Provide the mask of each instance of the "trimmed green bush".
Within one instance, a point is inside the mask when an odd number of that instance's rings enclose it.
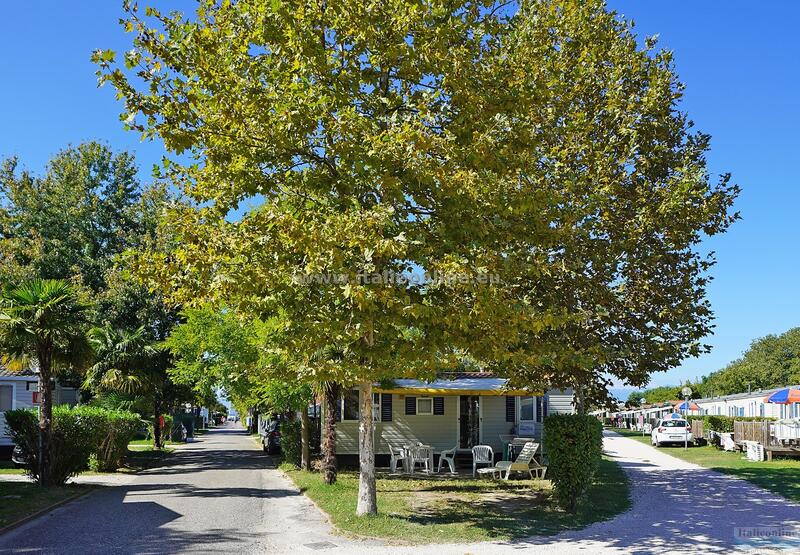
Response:
[[[115,470],[121,465],[127,450],[127,445],[141,425],[141,420],[132,412],[107,410],[98,407],[84,406],[72,408],[65,406],[53,407],[51,450],[51,482],[56,485],[63,484],[70,478],[89,468],[90,461],[93,469],[105,471]],[[34,410],[20,409],[6,412],[7,427],[14,443],[20,447],[28,462],[27,470],[30,476],[39,481],[38,417]]]
[[[126,457],[129,444],[143,425],[143,421],[137,414],[126,411],[114,411],[104,410],[104,414],[98,415],[102,427],[100,431],[98,444],[90,460],[90,468],[95,471],[106,472],[113,472],[122,466]],[[75,410],[84,410],[91,407],[80,407]]]
[[[300,469],[302,452],[301,445],[301,423],[297,420],[288,420],[280,423],[281,443],[281,453],[283,458],[283,462],[291,464]]]
[[[591,484],[602,457],[602,425],[594,416],[573,414],[558,414],[547,416],[544,421],[544,446],[548,459],[548,476],[553,484],[555,495],[560,506],[572,514],[576,512],[580,498],[584,495]]]
[[[89,457],[94,452],[99,440],[99,423],[90,414],[81,419],[68,406],[57,406],[53,408],[52,433],[50,447],[50,481],[55,485],[62,485],[71,477],[88,468]],[[22,450],[28,462],[27,472],[35,480],[40,482],[38,440],[39,436],[38,419],[35,411],[24,409],[6,412],[7,425],[12,439]]]

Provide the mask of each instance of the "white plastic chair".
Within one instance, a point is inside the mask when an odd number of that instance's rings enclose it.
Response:
[[[494,466],[494,455],[492,447],[487,445],[477,445],[472,448],[473,460],[473,477],[475,477],[478,464],[483,464],[491,466]]]
[[[438,468],[437,472],[441,472],[443,463],[447,463],[450,469],[451,475],[456,473],[454,460],[457,449],[457,445],[449,450],[445,450],[440,453]]]
[[[424,466],[424,472],[429,474],[432,470],[433,449],[429,446],[421,444],[416,444],[406,448],[406,452],[409,460],[409,473],[415,473],[417,464]]]
[[[403,465],[405,466],[407,459],[407,454],[405,449],[401,447],[397,447],[393,445],[389,442],[387,442],[389,446],[390,456],[390,469],[392,473],[395,473],[397,469],[397,465],[398,461],[402,461]]]

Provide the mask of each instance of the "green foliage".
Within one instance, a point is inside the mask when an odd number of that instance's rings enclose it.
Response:
[[[646,404],[655,404],[682,399],[681,386],[660,386],[644,390],[641,394],[646,400]]]
[[[28,461],[27,471],[37,481],[44,482],[50,485],[62,485],[71,477],[88,468],[89,458],[96,448],[99,437],[99,428],[97,420],[91,417],[79,418],[69,408],[60,406],[53,409],[52,430],[50,444],[50,466],[46,471],[49,477],[46,481],[40,474],[39,459],[39,430],[35,412],[24,410],[7,412],[7,421],[13,442],[21,447]]]
[[[84,406],[73,407],[59,406],[53,409],[51,453],[50,485],[62,485],[70,478],[92,466],[92,470],[115,471],[122,463],[127,452],[127,445],[142,424],[141,420],[136,414],[122,411],[110,411],[96,407]],[[6,413],[7,426],[13,442],[21,447],[28,462],[27,472],[39,482],[39,431],[35,410],[19,409]]]
[[[113,85],[124,100],[126,125],[149,136],[159,136],[176,155],[190,150],[197,159],[185,164],[169,162],[163,171],[198,204],[170,209],[166,225],[177,237],[173,251],[152,250],[134,261],[136,272],[189,306],[211,299],[242,316],[280,319],[283,352],[303,379],[349,383],[406,375],[431,375],[436,368],[458,364],[454,354],[469,351],[474,359],[506,369],[522,385],[536,384],[547,374],[554,386],[583,385],[587,396],[602,397],[606,378],[638,383],[706,349],[700,342],[710,329],[711,314],[704,296],[708,270],[714,261],[695,248],[701,237],[724,232],[736,216],[728,213],[738,190],[726,178],[711,184],[706,166],[709,137],[695,132],[677,104],[683,94],[668,51],[656,51],[651,40],[642,49],[627,22],[607,11],[600,0],[576,3],[558,0],[524,3],[517,10],[500,8],[500,2],[395,2],[380,9],[356,0],[293,9],[253,0],[221,3],[203,0],[195,18],[129,6],[124,28],[133,34],[133,53],[118,62],[109,50],[94,53],[100,79]],[[422,272],[460,278],[429,283],[372,281],[358,276]],[[313,281],[321,273],[346,276],[346,283]],[[330,347],[337,357],[311,359]],[[488,285],[477,277],[496,276],[500,284]],[[242,210],[256,195],[260,202]]]
[[[101,426],[100,439],[92,456],[89,465],[92,470],[103,472],[113,472],[122,466],[128,451],[128,445],[134,438],[136,434],[146,423],[135,413],[122,411],[112,411],[87,407],[78,407],[79,414],[82,418],[90,410],[99,411],[97,417],[102,422]]]
[[[95,391],[116,391],[128,394],[139,391],[152,389],[152,367],[158,365],[158,352],[147,339],[143,327],[133,332],[106,327],[91,329],[88,334],[96,355],[97,361],[88,371],[84,384],[85,388]]]
[[[125,152],[115,154],[107,147],[94,141],[59,151],[49,163],[44,177],[35,176],[27,171],[17,172],[18,160],[14,158],[4,161],[0,170],[0,261],[0,279],[18,280],[35,277],[70,280],[76,277],[80,283],[96,293],[105,289],[107,272],[113,263],[113,258],[135,244],[141,219],[138,214],[141,190],[136,178],[136,168],[132,154]]]
[[[170,370],[170,376],[175,382],[192,386],[196,394],[203,397],[216,398],[215,388],[222,388],[233,400],[248,399],[247,406],[257,406],[257,400],[253,398],[252,388],[258,383],[257,376],[253,375],[258,366],[259,352],[256,325],[242,320],[229,310],[218,310],[209,305],[186,310],[181,313],[183,321],[173,329],[162,345],[173,355],[174,366]]]
[[[544,425],[544,448],[548,458],[548,476],[553,484],[559,504],[570,513],[576,512],[579,501],[591,484],[602,456],[602,424],[593,416],[574,414],[558,414],[545,417]]]
[[[264,412],[280,412],[300,410],[307,406],[312,397],[311,386],[301,381],[290,381],[286,378],[297,377],[287,368],[286,357],[279,354],[280,339],[273,322],[262,322],[257,319],[245,320],[229,310],[218,310],[208,305],[182,312],[184,321],[174,329],[163,345],[173,354],[174,367],[169,371],[173,380],[182,384],[191,384],[198,396],[205,395],[215,399],[217,388],[222,388],[242,414],[249,408],[256,408]]]
[[[0,353],[3,363],[12,368],[30,366],[34,360],[38,367],[41,404],[39,415],[41,450],[37,449],[37,477],[43,484],[62,483],[72,470],[70,465],[60,466],[67,458],[56,459],[61,446],[53,436],[52,403],[52,379],[66,370],[80,372],[85,368],[92,354],[85,332],[87,325],[87,306],[74,287],[62,280],[42,280],[38,278],[22,282],[19,286],[4,287],[0,292]]]
[[[55,373],[74,367],[81,369],[90,360],[92,353],[85,334],[87,325],[87,303],[81,292],[64,280],[31,279],[16,286],[9,285],[0,290],[0,352],[6,365],[13,367],[24,367],[34,361],[38,362],[39,370],[47,380]]]
[[[723,369],[704,377],[697,386],[704,396],[717,396],[745,392],[749,390],[765,389],[800,384],[800,328],[793,328],[780,335],[769,335],[753,341],[750,347],[741,358],[733,362]]]
[[[281,443],[281,453],[284,462],[292,464],[296,468],[300,468],[302,455],[301,442],[301,423],[296,420],[287,420],[280,423]]]

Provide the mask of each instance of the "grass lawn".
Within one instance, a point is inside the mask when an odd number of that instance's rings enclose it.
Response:
[[[35,484],[20,482],[0,482],[0,528],[10,524],[36,512],[44,509],[57,502],[90,491],[88,486],[69,485],[64,487],[42,488]]]
[[[153,439],[141,439],[139,440],[134,440],[128,443],[129,450],[153,450]],[[166,448],[170,446],[175,445],[175,442],[167,440],[163,442]]]
[[[434,480],[379,477],[377,485],[379,514],[375,517],[359,518],[355,516],[358,484],[358,475],[354,472],[340,472],[335,486],[325,486],[320,474],[296,470],[286,471],[299,488],[329,514],[334,525],[343,533],[359,536],[376,537],[407,543],[461,542],[510,539],[539,535],[552,535],[564,530],[582,528],[594,522],[611,518],[630,507],[628,482],[619,466],[613,461],[603,460],[597,477],[578,513],[572,516],[556,508],[549,481],[515,480],[504,482],[486,479]]]
[[[691,446],[687,451],[681,446],[669,446],[660,448],[663,452],[681,459],[712,469],[721,473],[732,475],[745,479],[756,485],[796,502],[800,502],[800,459],[777,458],[770,462],[750,461],[744,458],[742,453],[727,452],[710,446]],[[641,432],[615,428],[612,430],[622,435],[650,445],[650,435],[641,436]]]
[[[17,474],[24,474],[24,469],[16,467],[12,461],[8,460],[0,461],[0,475]]]

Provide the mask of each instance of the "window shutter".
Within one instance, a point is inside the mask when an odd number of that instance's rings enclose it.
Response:
[[[337,402],[335,406],[334,417],[335,415],[335,422],[340,422],[342,417],[341,408],[342,404],[342,400],[337,400]]]
[[[507,396],[506,398],[506,417],[505,415],[506,422],[514,422],[516,418],[516,397],[511,396]]]
[[[416,397],[406,396],[405,401],[405,415],[416,415]]]
[[[433,415],[444,415],[444,397],[433,397]]]
[[[536,422],[543,423],[543,398],[537,395],[536,400]]]
[[[392,395],[384,393],[385,394],[381,394],[381,421],[386,422],[392,421]]]

